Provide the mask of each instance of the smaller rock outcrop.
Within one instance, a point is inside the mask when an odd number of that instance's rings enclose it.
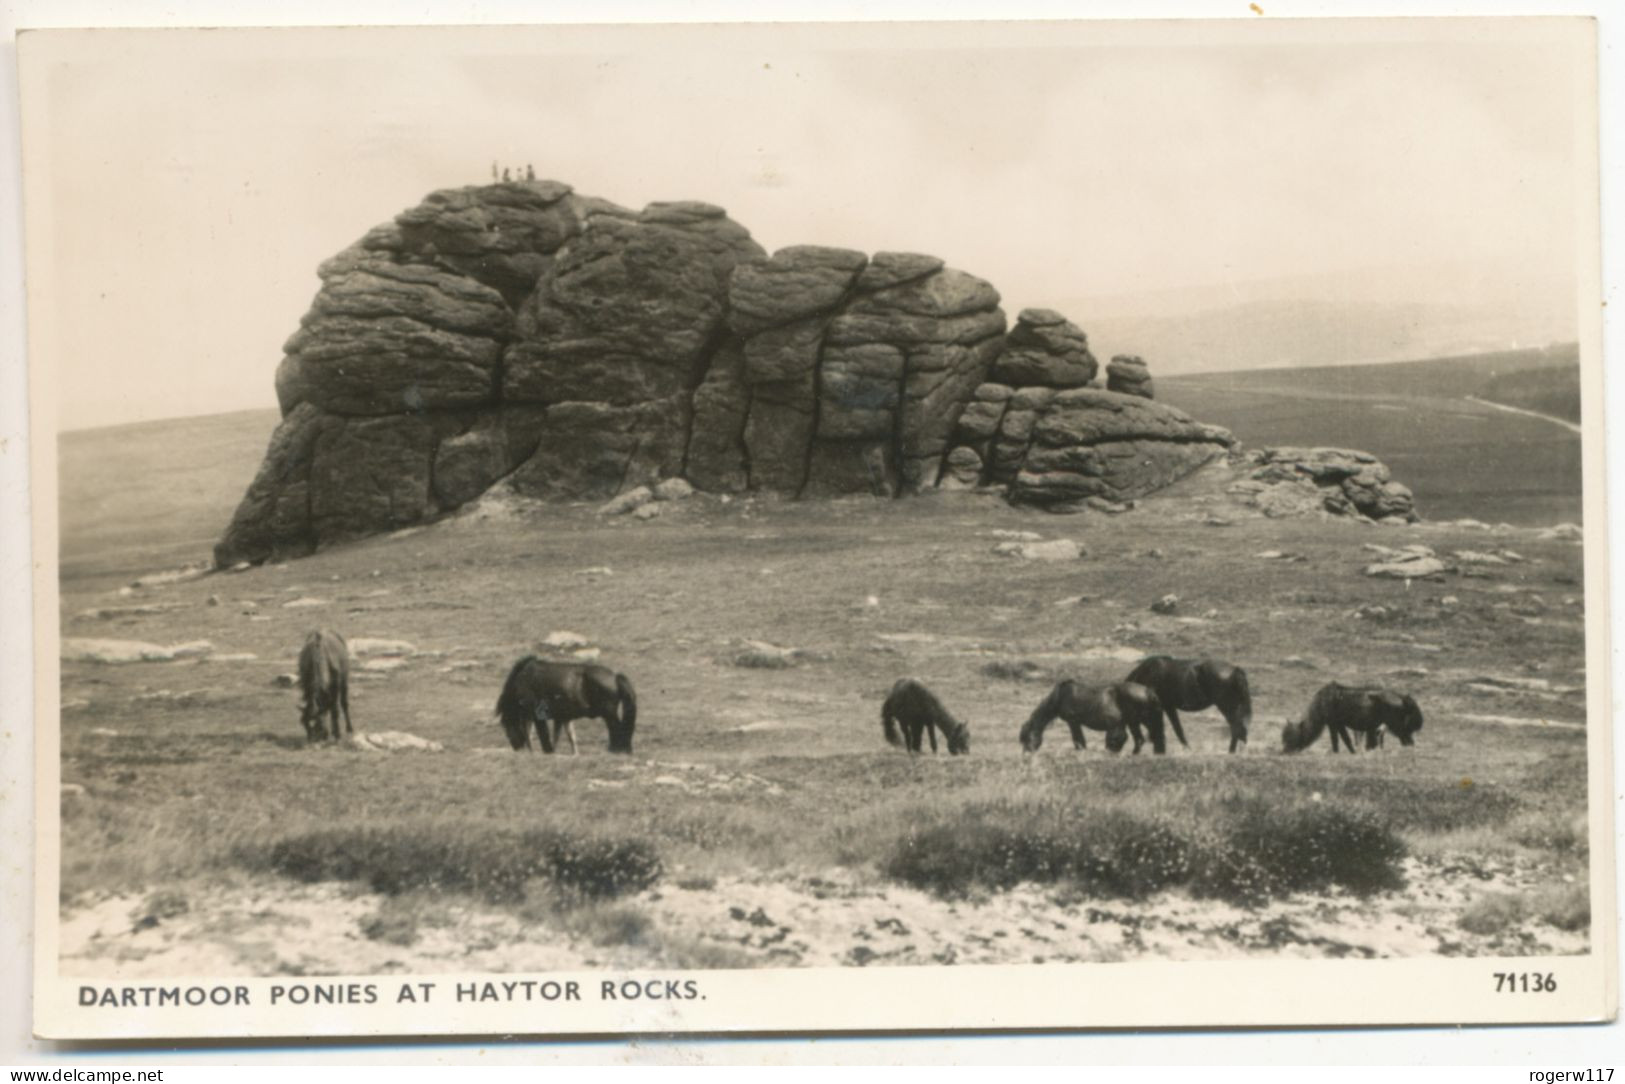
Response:
[[[1019,312],[1016,324],[1006,336],[1004,351],[994,368],[992,378],[995,382],[1016,387],[1041,386],[1062,389],[1088,386],[1094,379],[1098,370],[1097,361],[1089,351],[1085,332],[1059,313],[1049,309],[1029,308]]]
[[[1343,516],[1360,516],[1379,521],[1415,522],[1418,518],[1411,489],[1393,480],[1388,467],[1370,453],[1351,449],[1283,447],[1260,449],[1248,454],[1243,465],[1247,476],[1230,488],[1231,495],[1271,516],[1284,517],[1320,511]]]
[[[1153,385],[1148,366],[1142,358],[1129,355],[1116,355],[1107,367],[1107,390],[1150,399],[1154,398]]]

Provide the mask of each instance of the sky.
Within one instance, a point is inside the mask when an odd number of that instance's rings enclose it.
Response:
[[[1503,298],[1573,316],[1580,261],[1595,260],[1591,40],[1583,20],[1354,22],[606,27],[497,29],[35,32],[20,45],[31,363],[54,374],[62,428],[274,406],[273,372],[317,288],[316,264],[435,189],[486,182],[493,159],[635,208],[653,200],[700,199],[722,205],[769,250],[796,243],[932,253],[997,285],[1006,307],[1057,306],[1088,330],[1090,314],[1152,306],[1163,316],[1268,289],[1308,297],[1491,303]]]

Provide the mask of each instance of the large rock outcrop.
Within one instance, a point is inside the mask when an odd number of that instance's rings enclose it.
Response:
[[[720,208],[697,202],[656,203],[635,212],[551,181],[522,181],[436,192],[321,265],[319,293],[286,348],[275,382],[284,418],[215,555],[219,565],[307,553],[322,544],[422,522],[476,500],[495,484],[536,499],[598,499],[678,477],[702,491],[893,495],[943,486],[1005,487],[1012,499],[1064,510],[1094,496],[1118,499],[1150,493],[1227,450],[1230,436],[1158,403],[1093,387],[1099,368],[1082,329],[1052,310],[1024,309],[1010,332],[994,286],[928,255],[795,246],[769,254]]]

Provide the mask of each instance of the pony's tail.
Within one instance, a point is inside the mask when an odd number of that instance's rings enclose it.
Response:
[[[1019,734],[1020,743],[1024,751],[1035,752],[1041,747],[1043,731],[1059,713],[1064,691],[1071,682],[1063,681],[1057,683],[1021,728]]]
[[[632,740],[637,717],[637,703],[635,690],[631,681],[623,674],[617,673],[615,679],[620,705],[620,734],[615,747],[615,751],[630,753],[632,749]]]
[[[1182,747],[1189,748],[1188,742],[1176,714],[1165,710],[1154,690],[1147,688],[1149,697],[1147,727],[1155,736],[1154,747],[1156,752],[1164,752],[1165,742],[1163,721],[1165,716]]]
[[[904,742],[898,727],[897,720],[893,713],[893,698],[889,695],[883,705],[881,711],[881,717],[884,737],[887,743],[895,747],[902,747]]]
[[[1245,671],[1239,667],[1234,667],[1233,671],[1238,713],[1244,724],[1250,724],[1253,710],[1249,684]]]

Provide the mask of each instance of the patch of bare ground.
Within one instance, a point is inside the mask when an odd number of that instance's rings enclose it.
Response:
[[[133,978],[186,975],[486,972],[503,973],[606,967],[626,968],[1057,963],[1276,957],[1385,958],[1436,955],[1563,955],[1587,952],[1588,937],[1569,911],[1528,911],[1526,900],[1550,897],[1541,869],[1524,861],[1461,862],[1415,857],[1404,864],[1409,890],[1366,898],[1343,892],[1305,893],[1260,909],[1174,893],[1139,901],[1093,899],[1068,890],[1030,886],[949,902],[907,887],[879,884],[837,866],[811,875],[710,878],[689,889],[676,882],[613,903],[571,908],[497,908],[464,898],[391,898],[335,884],[293,886],[276,880],[190,885],[182,890],[192,903],[183,912],[144,924],[138,919],[148,901],[138,894],[117,894],[76,907],[63,919],[64,974]]]

